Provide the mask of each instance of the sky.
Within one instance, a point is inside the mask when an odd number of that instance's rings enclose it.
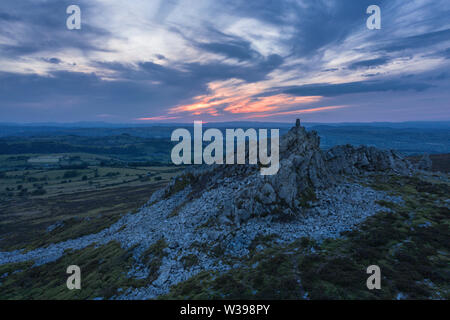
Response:
[[[124,123],[191,122],[198,119],[207,122],[240,121],[292,122],[296,117],[309,122],[450,121],[450,1],[446,0],[251,0],[69,0],[1,0],[0,5],[0,122],[77,122],[82,121]],[[81,10],[81,30],[69,30],[66,26],[68,5],[78,5]],[[381,29],[367,29],[366,22],[370,15],[365,12],[370,5],[378,5],[381,10]]]

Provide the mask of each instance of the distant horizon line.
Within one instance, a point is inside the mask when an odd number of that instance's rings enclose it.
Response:
[[[0,125],[65,125],[88,124],[120,125],[135,125],[142,126],[165,125],[183,125],[192,124],[196,121],[201,121],[200,119],[187,122],[143,122],[117,122],[95,121],[84,121],[62,122],[53,121],[43,122],[26,122],[4,121],[0,122]],[[391,123],[395,124],[414,123],[450,123],[450,120],[419,120],[397,121],[352,121],[330,122],[304,121],[300,119],[301,123],[312,124],[376,124]],[[237,120],[231,121],[203,121],[204,124],[244,123],[274,124],[281,124],[286,125],[291,124],[295,124],[295,121],[259,121]]]

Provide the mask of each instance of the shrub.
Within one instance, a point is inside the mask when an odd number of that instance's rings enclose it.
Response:
[[[45,195],[47,193],[45,189],[41,188],[35,190],[31,193],[34,197],[35,196]]]
[[[78,171],[74,170],[69,170],[64,173],[63,178],[67,179],[70,178],[74,178],[78,176],[79,175]]]

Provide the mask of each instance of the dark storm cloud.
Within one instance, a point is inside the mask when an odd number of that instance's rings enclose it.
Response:
[[[266,79],[268,74],[282,65],[284,61],[281,56],[274,54],[264,58],[259,59],[255,62],[244,65],[237,65],[224,63],[220,61],[210,61],[206,63],[181,63],[174,65],[174,67],[162,65],[152,62],[145,62],[139,63],[137,68],[118,63],[114,63],[96,62],[97,66],[117,72],[119,78],[137,81],[152,81],[171,86],[195,87],[206,88],[207,84],[212,81],[223,80],[234,78],[243,80],[247,82],[256,82]]]
[[[166,60],[166,57],[164,55],[160,54],[156,54],[155,57],[158,59],[162,60]]]
[[[67,72],[53,72],[50,76],[46,76],[5,73],[0,73],[0,95],[2,99],[2,106],[0,110],[0,118],[27,118],[29,122],[31,117],[39,117],[35,120],[56,116],[67,121],[75,119],[95,118],[95,114],[112,114],[129,119],[131,106],[133,115],[146,114],[151,110],[163,112],[166,108],[171,107],[182,99],[187,99],[200,93],[201,88],[194,86],[169,86],[162,84],[155,84],[149,85],[145,82],[125,80],[117,81],[104,81],[94,74]]]
[[[438,54],[447,59],[450,59],[450,48],[448,48],[440,52],[438,52]]]
[[[58,1],[54,0],[50,1],[36,3],[32,1],[1,1],[0,6],[0,28],[2,35],[12,40],[17,43],[11,44],[4,44],[0,45],[0,56],[6,57],[17,58],[26,55],[36,53],[41,51],[56,50],[67,48],[75,48],[85,51],[93,50],[96,51],[105,51],[99,43],[99,39],[112,36],[108,31],[94,27],[84,18],[82,25],[82,31],[67,30],[66,25],[67,14],[65,9],[74,2],[66,0]],[[86,2],[83,0],[77,2],[83,8],[82,13],[89,10],[92,6],[92,2]]]
[[[43,58],[43,61],[45,61],[51,64],[60,64],[62,61],[60,59],[56,58]]]
[[[201,29],[201,31],[196,30],[196,37],[189,36],[178,28],[172,27],[172,31],[178,34],[193,46],[203,51],[221,55],[228,58],[233,58],[239,61],[257,60],[263,58],[259,52],[250,47],[252,43],[238,36],[228,34],[217,29],[208,23],[205,23]],[[198,41],[197,38],[208,39],[206,40]]]
[[[199,77],[207,81],[221,80],[225,80],[233,78],[241,79],[248,82],[257,82],[265,79],[269,73],[281,66],[283,62],[283,58],[278,55],[274,54],[269,56],[260,62],[247,66],[234,65],[224,64],[219,62],[206,64],[192,63],[188,64],[185,66],[195,77]]]
[[[337,1],[333,3],[333,7],[330,9],[328,1],[315,1],[309,2],[306,8],[302,7],[295,9],[299,18],[296,24],[296,32],[291,40],[291,44],[293,49],[293,54],[302,56],[314,54],[319,50],[342,41],[349,35],[357,30],[361,25],[365,25],[365,21],[367,17],[365,14],[366,8],[374,2],[372,1],[363,0],[361,1]],[[377,5],[381,6],[385,1],[378,1]]]
[[[14,58],[17,57],[17,58],[21,56],[34,53],[39,51],[38,47],[35,45],[22,43],[24,44],[14,45],[10,45],[0,44],[0,55],[3,57],[10,57]]]
[[[231,12],[235,15],[245,17],[250,17],[255,18],[259,20],[277,25],[286,23],[285,20],[287,13],[293,11],[297,6],[297,4],[290,1],[262,0],[254,1],[229,0],[226,5],[223,9]]]
[[[231,0],[223,10],[227,10],[238,16],[254,18],[266,23],[276,26],[286,26],[294,29],[293,35],[284,41],[291,51],[285,54],[304,57],[320,54],[322,49],[341,43],[350,35],[361,29],[361,26],[365,26],[367,17],[366,10],[368,6],[375,4],[381,8],[382,14],[382,32],[371,32],[371,44],[363,52],[372,53],[376,51],[388,53],[401,51],[407,49],[416,50],[450,40],[450,29],[440,30],[442,25],[446,25],[450,11],[437,2],[422,3],[419,7],[417,18],[413,15],[407,28],[426,25],[429,32],[412,36],[400,37],[390,36],[399,29],[395,20],[401,12],[401,8],[413,3],[403,3],[392,1],[380,0],[375,3],[371,0],[349,1],[328,1],[324,0],[310,1],[273,1],[269,0],[249,1]],[[429,19],[424,13],[428,13],[434,19]]]
[[[286,88],[279,88],[278,91],[289,94],[301,96],[325,96],[329,97],[347,94],[394,91],[408,91],[406,90],[422,91],[432,87],[430,84],[414,82],[403,82],[398,79],[394,80],[378,81],[364,81],[335,84],[312,84],[300,86],[294,86]]]
[[[116,72],[120,80],[108,81],[103,80],[94,73],[90,74],[64,71],[53,72],[48,76],[31,75],[8,73],[0,73],[0,82],[5,85],[0,86],[0,95],[2,99],[2,107],[0,113],[13,113],[19,110],[23,110],[23,106],[31,103],[41,105],[43,112],[49,107],[57,108],[70,105],[75,98],[78,106],[73,112],[79,115],[86,114],[91,114],[94,109],[99,113],[113,113],[119,115],[129,115],[129,110],[123,106],[132,105],[134,114],[147,114],[150,109],[152,113],[165,113],[168,107],[172,107],[197,95],[206,93],[208,89],[207,84],[212,81],[236,78],[251,82],[263,80],[267,74],[279,66],[283,62],[282,58],[276,55],[271,55],[260,62],[246,67],[229,65],[218,62],[205,64],[193,63],[182,64],[179,69],[165,66],[151,62],[140,63],[137,68],[117,63],[97,63],[97,66]]]
[[[386,57],[382,57],[380,58],[372,59],[359,61],[353,63],[348,66],[348,69],[353,70],[369,68],[371,68],[383,65],[390,61],[390,59]]]
[[[21,19],[16,16],[11,15],[5,12],[0,12],[0,21],[18,21]]]
[[[291,46],[291,54],[298,56],[303,56],[317,53],[317,51],[325,47],[343,40],[360,26],[364,25],[368,16],[365,13],[368,6],[374,4],[372,0],[346,1],[338,1],[332,2],[323,0],[309,1],[275,1],[271,0],[253,1],[243,1],[233,0],[226,3],[227,7],[223,10],[228,10],[236,15],[258,19],[258,20],[278,26],[282,25],[295,28],[293,35],[286,41],[286,45]],[[376,4],[382,7],[386,1],[380,0]]]
[[[197,47],[206,51],[226,56],[230,58],[234,58],[240,61],[249,60],[260,54],[250,48],[250,43],[246,41],[231,41],[227,43],[212,42],[208,43],[198,43]]]
[[[438,31],[425,33],[413,36],[407,37],[391,40],[389,44],[380,46],[378,48],[379,51],[392,52],[400,51],[408,49],[418,49],[438,44],[450,40],[450,29],[447,29]]]

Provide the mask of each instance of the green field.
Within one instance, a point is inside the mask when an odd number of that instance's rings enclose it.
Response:
[[[117,221],[121,215],[137,210],[148,201],[153,191],[164,186],[181,168],[173,166],[134,166],[116,161],[111,157],[79,153],[75,154],[46,154],[0,155],[0,163],[10,168],[15,165],[12,169],[0,173],[0,249],[4,251],[22,248],[30,249],[73,238],[99,231]],[[54,158],[76,159],[77,162],[60,165],[56,162],[49,162]],[[47,162],[36,162],[30,165],[29,159],[42,159]]]

